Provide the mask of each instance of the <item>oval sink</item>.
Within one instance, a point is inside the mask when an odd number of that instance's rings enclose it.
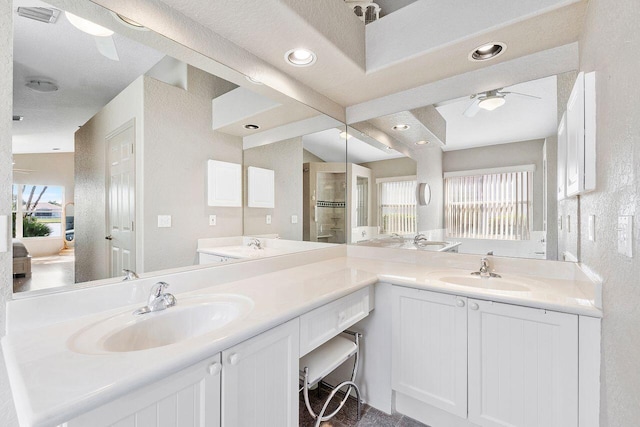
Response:
[[[472,276],[456,275],[454,276],[447,276],[439,277],[438,280],[450,284],[460,286],[479,288],[490,290],[518,292],[528,292],[531,290],[526,286],[512,281],[499,278],[484,278],[477,276]]]
[[[124,352],[138,351],[170,345],[194,338],[223,327],[246,316],[253,308],[253,300],[242,296],[229,294],[179,298],[176,306],[160,311],[136,316],[130,311],[116,315],[91,325],[72,336],[69,343],[72,350],[85,353]]]

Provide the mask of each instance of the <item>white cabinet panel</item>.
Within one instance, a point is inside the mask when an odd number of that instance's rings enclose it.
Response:
[[[238,164],[213,160],[208,160],[208,179],[207,183],[208,201],[208,206],[238,207],[242,207],[242,166]]]
[[[557,200],[563,200],[566,196],[566,170],[567,148],[567,138],[566,117],[566,113],[564,113],[559,124],[557,136],[557,180],[556,184],[557,196]]]
[[[291,321],[237,345],[223,352],[222,401],[222,425],[228,427],[293,427],[298,425],[298,392],[299,358],[298,347],[299,321],[297,318]]]
[[[568,427],[577,426],[578,405],[578,331],[577,316],[536,309],[469,299],[469,350],[469,421],[484,427],[512,426],[516,427]]]
[[[82,415],[64,424],[63,427],[99,427],[103,426],[116,427],[220,427],[220,354],[215,356],[177,373],[168,378],[149,385]]]
[[[392,387],[396,391],[466,419],[467,411],[467,319],[466,298],[401,287],[394,287],[393,294],[392,379]]]

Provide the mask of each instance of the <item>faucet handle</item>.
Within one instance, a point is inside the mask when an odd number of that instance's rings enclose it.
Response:
[[[487,253],[486,255],[490,256],[494,256],[494,251],[492,250],[488,252]]]
[[[165,282],[160,281],[153,285],[150,292],[149,301],[153,301],[155,299],[160,297],[164,292],[167,287],[169,287],[169,284]]]

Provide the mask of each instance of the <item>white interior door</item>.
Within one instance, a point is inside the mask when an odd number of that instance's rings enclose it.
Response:
[[[108,169],[107,184],[108,188],[107,209],[107,231],[106,238],[109,244],[109,253],[110,277],[116,277],[122,275],[122,269],[135,270],[135,135],[135,124],[132,120],[107,136],[107,149]]]

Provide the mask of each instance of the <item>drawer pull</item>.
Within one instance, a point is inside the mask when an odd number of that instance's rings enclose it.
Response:
[[[221,371],[222,366],[221,365],[219,362],[215,362],[211,364],[210,363],[208,370],[209,374],[212,375],[216,375],[220,373]]]
[[[240,359],[239,355],[236,353],[234,353],[230,355],[228,359],[230,364],[232,365],[236,365],[239,363]]]
[[[469,308],[472,310],[477,310],[479,309],[479,305],[477,303],[473,302],[469,304]]]
[[[461,308],[465,306],[465,302],[466,301],[459,299],[456,301],[456,305]]]

